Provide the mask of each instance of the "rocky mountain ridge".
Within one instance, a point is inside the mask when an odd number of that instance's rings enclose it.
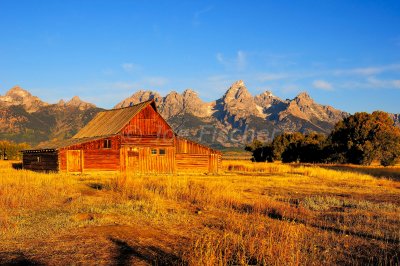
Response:
[[[282,132],[309,132],[314,131],[328,134],[335,123],[349,114],[332,107],[318,104],[305,92],[301,93],[292,100],[283,100],[267,91],[255,96],[250,94],[243,81],[239,80],[231,85],[222,97],[212,102],[203,102],[193,90],[186,90],[181,94],[174,91],[162,98],[158,93],[150,91],[138,91],[115,106],[115,108],[127,106],[131,103],[135,104],[144,100],[154,99],[161,113],[181,134],[201,142],[210,142],[216,145],[231,146],[239,146],[255,137],[265,141]]]
[[[66,102],[62,100],[55,104],[51,104],[44,102],[19,86],[15,86],[7,92],[4,96],[0,96],[0,139],[12,140],[18,142],[27,142],[32,145],[45,141],[51,140],[55,141],[70,138],[81,128],[93,118],[99,111],[103,110],[90,103],[84,102],[77,96]]]
[[[48,104],[42,101],[37,97],[32,95],[32,94],[18,86],[11,88],[4,96],[0,96],[0,106],[8,107],[11,106],[16,106],[20,105],[24,107],[24,108],[27,112],[31,113],[36,111],[42,107],[47,106]]]
[[[188,89],[181,93],[172,91],[164,97],[154,91],[139,90],[116,105],[115,108],[124,107],[147,100],[154,99],[161,114],[170,124],[178,134],[217,148],[232,147],[240,147],[255,138],[265,141],[283,132],[316,132],[328,134],[336,122],[349,115],[330,106],[317,104],[306,92],[301,93],[294,98],[283,100],[267,91],[255,96],[251,95],[243,81],[239,80],[231,85],[224,95],[215,101],[204,102],[194,90]],[[24,141],[34,144],[50,140],[62,140],[72,136],[102,109],[83,101],[77,95],[68,101],[61,100],[55,104],[46,103],[21,88],[16,86],[0,97],[0,139],[10,139],[20,142]],[[396,123],[400,126],[400,115],[391,115]]]

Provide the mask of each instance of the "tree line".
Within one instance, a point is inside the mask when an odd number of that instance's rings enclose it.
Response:
[[[0,159],[5,160],[21,160],[22,158],[22,154],[20,151],[31,148],[30,147],[30,145],[26,143],[15,143],[11,141],[0,140]]]
[[[298,132],[294,133],[284,133],[275,137],[271,142],[265,143],[255,140],[250,144],[246,145],[245,150],[252,152],[254,161],[260,162],[280,160],[284,162],[323,163],[347,163],[363,165],[369,165],[374,161],[379,161],[381,165],[387,166],[396,164],[400,158],[400,128],[394,126],[394,122],[387,113],[380,111],[376,111],[371,114],[364,112],[360,112],[350,116],[339,122],[335,125],[333,131],[327,136],[316,133],[303,134]]]

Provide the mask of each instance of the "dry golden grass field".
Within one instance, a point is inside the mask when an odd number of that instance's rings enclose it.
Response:
[[[171,175],[150,175],[121,177],[116,174],[104,173],[75,175],[69,174],[48,174],[12,169],[11,162],[0,162],[0,264],[55,265],[217,265],[352,265],[356,264],[398,265],[400,256],[400,168],[311,165],[287,165],[276,163],[254,163],[242,161],[225,161],[220,175],[209,175],[192,173]]]

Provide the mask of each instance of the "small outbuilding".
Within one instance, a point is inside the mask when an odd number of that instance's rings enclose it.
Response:
[[[103,111],[99,113],[71,139],[47,145],[36,149],[23,151],[23,168],[38,171],[84,172],[89,171],[114,171],[144,173],[170,173],[190,171],[217,173],[221,163],[221,152],[187,139],[178,136],[158,112],[154,100],[150,100],[128,107]]]

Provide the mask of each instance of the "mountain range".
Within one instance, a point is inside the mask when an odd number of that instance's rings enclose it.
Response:
[[[0,96],[0,139],[12,140],[18,142],[26,142],[32,145],[51,140],[60,140],[70,138],[81,128],[93,118],[101,109],[92,104],[84,102],[76,96],[66,102],[62,100],[55,104],[50,104],[43,101],[20,87],[16,86],[9,90],[4,96]]]
[[[174,129],[180,135],[217,148],[240,147],[255,138],[265,141],[283,132],[317,132],[327,134],[331,131],[335,123],[349,115],[349,114],[329,106],[316,103],[306,92],[302,92],[293,99],[281,99],[268,90],[254,97],[249,92],[243,81],[239,80],[231,85],[222,97],[212,102],[203,102],[195,91],[188,89],[181,94],[173,91],[163,97],[157,92],[140,90],[117,104],[114,108],[121,108],[147,100],[154,99],[161,114]],[[62,100],[55,104],[48,104],[20,87],[16,86],[9,90],[4,96],[0,96],[0,139],[13,140],[19,142],[27,142],[33,145],[48,141],[55,141],[70,138],[99,112],[105,110],[83,101],[77,96],[66,102]],[[400,126],[400,114],[393,114],[391,118]]]

